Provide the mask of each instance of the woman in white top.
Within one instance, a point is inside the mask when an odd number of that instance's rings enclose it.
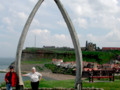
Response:
[[[31,81],[31,84],[32,90],[38,90],[39,84],[40,79],[41,81],[42,75],[42,74],[38,72],[36,72],[36,68],[34,66],[32,69],[32,72],[27,74],[22,74],[22,76],[26,76],[30,77]]]

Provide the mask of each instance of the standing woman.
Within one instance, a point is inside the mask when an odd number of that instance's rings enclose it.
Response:
[[[22,74],[22,76],[26,76],[30,77],[31,81],[31,84],[32,90],[38,90],[39,86],[39,81],[41,80],[42,76],[42,74],[38,72],[36,72],[36,68],[34,66],[32,69],[32,72],[27,74]]]

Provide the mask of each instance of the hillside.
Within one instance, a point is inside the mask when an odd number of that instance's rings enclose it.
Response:
[[[22,61],[24,61],[24,62],[29,60],[30,61],[41,61],[43,64],[45,60],[45,62],[50,62],[53,58],[62,59],[65,61],[63,62],[71,61],[75,61],[75,54],[74,49],[68,48],[27,48],[23,50],[22,57]],[[119,54],[120,56],[120,51],[82,51],[83,59],[85,61],[92,62],[96,62],[100,64],[106,63],[113,59],[116,59]]]

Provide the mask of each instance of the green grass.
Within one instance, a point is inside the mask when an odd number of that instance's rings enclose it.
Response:
[[[120,90],[120,81],[116,81],[114,82],[97,82],[91,83],[83,82],[83,87],[90,87],[93,88],[91,87],[98,88],[103,88],[105,90]]]
[[[46,63],[46,62],[43,61],[22,61],[21,64],[43,64]],[[47,63],[49,63],[47,62]]]
[[[40,81],[39,87],[42,88],[74,88],[74,80],[59,80],[61,81],[53,80],[47,81],[43,79]],[[30,81],[26,81],[25,83],[25,87],[30,88],[31,86],[30,85]]]
[[[60,88],[58,87],[63,88],[74,88],[74,82],[75,84],[74,80],[59,80],[61,81],[52,80],[50,81],[42,80],[40,83],[39,87],[42,88],[56,88],[54,87]],[[90,88],[94,87],[95,88],[103,88],[105,90],[120,90],[120,80],[112,82],[95,82],[93,83],[83,82],[83,87],[88,88],[89,87]],[[28,81],[25,82],[25,87],[31,87],[30,84],[30,82]]]
[[[29,48],[29,47],[25,49],[25,51],[35,53],[39,50],[48,51],[50,51],[51,53],[51,51],[55,53],[74,53],[74,50],[69,50],[65,48],[60,49],[58,48],[53,49],[55,48],[35,48],[33,47]]]
[[[47,81],[43,79],[40,81],[39,88],[74,88],[74,86],[75,80],[53,80]],[[92,87],[97,88],[103,88],[105,90],[120,90],[120,80],[117,80],[113,82],[96,82],[92,83],[86,82],[83,81],[83,87],[85,88],[89,88],[87,87],[92,88],[94,88]],[[30,81],[25,81],[25,83],[24,83],[26,88],[31,88]],[[0,88],[1,87],[5,87],[5,83],[1,84]]]
[[[22,60],[21,64],[40,64],[51,63],[51,60],[53,59],[41,59],[37,58],[39,59],[35,58],[34,59],[28,60]]]

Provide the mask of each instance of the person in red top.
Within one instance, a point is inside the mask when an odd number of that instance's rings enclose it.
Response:
[[[7,90],[12,90],[12,87],[16,87],[17,83],[17,76],[15,72],[14,71],[14,67],[12,66],[9,67],[10,70],[7,74],[6,72],[5,78],[6,86]]]

